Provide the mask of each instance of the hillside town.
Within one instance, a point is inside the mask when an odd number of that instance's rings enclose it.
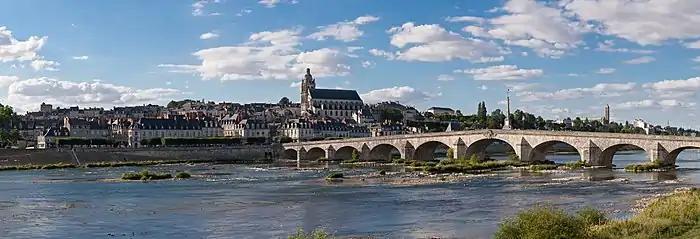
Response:
[[[607,131],[611,122],[609,106],[605,108],[604,116],[581,119],[566,118],[559,121],[548,120],[517,110],[511,114],[509,99],[507,115],[511,115],[510,121],[499,109],[487,116],[485,104],[481,103],[477,113],[472,120],[457,110],[445,107],[431,107],[423,111],[399,102],[364,103],[356,90],[326,89],[316,88],[316,81],[309,68],[302,80],[299,102],[294,102],[284,96],[278,103],[251,103],[247,104],[193,100],[172,101],[165,106],[155,105],[116,107],[112,109],[71,107],[67,108],[55,107],[51,104],[41,103],[39,111],[23,114],[18,122],[12,122],[11,128],[18,132],[24,147],[47,148],[56,147],[57,139],[62,138],[95,139],[108,140],[121,147],[143,147],[150,140],[156,138],[203,138],[232,137],[244,139],[256,138],[266,142],[291,142],[346,138],[357,138],[484,128],[509,128],[516,125],[518,129],[583,130],[585,126],[595,131]],[[631,123],[627,122],[612,130],[633,133],[654,134],[660,132],[677,132],[678,128],[655,126],[638,119]]]

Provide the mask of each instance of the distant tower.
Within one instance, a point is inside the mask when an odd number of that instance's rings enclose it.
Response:
[[[506,118],[504,121],[503,129],[509,130],[512,129],[510,122],[510,89],[508,89],[507,92],[507,101],[506,99],[507,109]]]
[[[607,124],[606,125],[610,123],[610,108],[608,104],[607,103],[604,109],[604,113],[603,124]]]
[[[302,81],[300,92],[301,96],[301,112],[303,116],[305,116],[309,113],[311,109],[311,105],[310,92],[314,90],[316,85],[315,84],[315,80],[311,74],[309,68],[306,69],[306,74],[303,80]]]

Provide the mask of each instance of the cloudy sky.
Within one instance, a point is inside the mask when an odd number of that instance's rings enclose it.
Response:
[[[645,119],[653,123],[700,127],[696,114],[700,84],[700,0],[571,0],[549,1],[521,0],[361,1],[339,0],[206,0],[195,2],[163,0],[82,1],[79,6],[67,1],[7,0],[0,9],[0,102],[10,104],[22,111],[36,110],[41,102],[64,106],[96,106],[107,107],[166,102],[171,99],[190,98],[232,102],[276,102],[284,95],[298,102],[299,82],[306,68],[311,68],[319,87],[356,89],[367,102],[393,100],[425,109],[431,106],[451,107],[466,112],[475,112],[479,101],[485,101],[489,109],[502,108],[507,88],[512,90],[513,106],[549,118],[572,116],[601,116],[603,105],[610,104],[613,120]]]

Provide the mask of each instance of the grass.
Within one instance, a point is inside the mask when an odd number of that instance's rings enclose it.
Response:
[[[288,239],[330,239],[334,238],[333,236],[326,232],[320,229],[317,229],[309,233],[304,232],[303,229],[299,228],[296,233],[292,234],[293,235],[288,236]]]
[[[566,163],[564,166],[569,169],[573,170],[577,169],[581,169],[585,166],[585,162],[583,161],[576,161],[578,162],[574,162]]]
[[[495,233],[494,238],[501,239],[521,238],[544,239],[566,238],[573,239],[641,239],[664,238],[676,239],[687,238],[699,238],[700,234],[700,190],[694,189],[692,190],[663,197],[652,203],[639,213],[627,219],[606,219],[603,213],[593,208],[583,208],[576,214],[572,215],[559,208],[547,206],[535,206],[534,208],[517,213],[514,217],[504,220],[499,226],[499,230]]]
[[[121,175],[121,179],[124,180],[155,180],[170,179],[174,177],[169,173],[155,173],[145,169],[140,172],[126,172]]]
[[[112,167],[142,166],[148,166],[170,164],[195,163],[211,162],[208,160],[162,160],[158,161],[139,161],[117,162],[111,162],[93,163],[77,166],[79,165],[62,163],[54,164],[49,164],[37,165],[33,164],[0,166],[0,171],[32,170],[45,169],[52,169],[75,168],[89,168]]]
[[[517,160],[495,161],[479,161],[478,157],[474,156],[469,159],[464,158],[454,159],[447,159],[436,162],[437,161],[420,161],[400,159],[394,159],[392,162],[396,164],[401,164],[409,166],[414,171],[423,171],[431,173],[471,173],[486,170],[494,170],[505,169],[511,167],[518,167],[541,164],[546,165],[541,167],[551,167],[550,164],[556,167],[551,161],[535,162],[524,162]]]
[[[337,172],[331,172],[333,173],[329,173],[326,177],[326,179],[340,179],[344,178],[344,177],[343,173]]]
[[[530,170],[535,171],[552,170],[558,169],[559,166],[558,165],[554,165],[551,164],[547,165],[532,165],[530,166]]]
[[[675,165],[672,165],[664,164],[663,161],[657,159],[650,163],[634,164],[632,164],[625,166],[624,170],[627,172],[645,172],[656,171],[667,170],[675,168]]]

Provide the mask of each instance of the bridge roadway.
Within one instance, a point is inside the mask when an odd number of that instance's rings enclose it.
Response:
[[[675,163],[678,154],[686,149],[700,149],[700,137],[609,133],[565,131],[521,130],[479,130],[384,136],[379,137],[288,143],[282,145],[284,152],[283,157],[287,159],[306,160],[314,160],[324,157],[330,159],[350,159],[353,151],[357,150],[360,155],[360,160],[383,160],[390,161],[393,153],[398,153],[402,158],[420,160],[432,160],[435,149],[442,145],[453,149],[455,157],[465,157],[469,158],[476,154],[482,160],[485,156],[486,147],[495,142],[502,142],[512,147],[516,155],[523,161],[543,160],[548,150],[554,145],[560,143],[568,144],[577,150],[581,156],[581,160],[592,166],[611,166],[614,154],[622,147],[628,145],[633,145],[643,149],[648,153],[650,162],[657,159],[667,163]]]

